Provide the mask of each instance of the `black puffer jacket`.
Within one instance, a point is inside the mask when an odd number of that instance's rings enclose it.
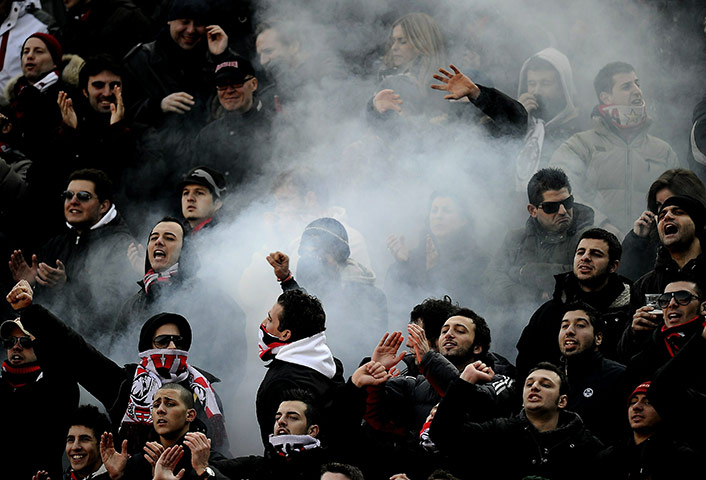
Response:
[[[493,418],[483,409],[470,407],[487,395],[482,389],[458,378],[450,387],[440,405],[431,426],[431,438],[443,453],[465,466],[454,473],[464,478],[522,479],[531,476],[555,480],[576,480],[593,478],[592,473],[595,456],[603,447],[602,443],[587,430],[578,414],[566,410],[561,411],[557,428],[546,432],[538,432],[531,424],[523,411],[509,418]],[[478,455],[478,461],[473,462],[473,468],[468,468],[469,455]]]
[[[561,354],[558,344],[558,336],[565,305],[575,301],[583,301],[597,309],[606,323],[601,351],[606,358],[615,359],[617,344],[625,328],[630,322],[633,314],[630,303],[630,284],[628,280],[617,275],[611,275],[608,284],[599,292],[583,292],[572,272],[555,276],[556,286],[553,297],[536,311],[523,331],[517,345],[517,379],[523,381],[531,368],[541,361],[548,361],[558,365]]]

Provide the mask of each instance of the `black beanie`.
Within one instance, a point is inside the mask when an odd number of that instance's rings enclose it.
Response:
[[[184,350],[189,350],[192,340],[192,331],[190,325],[185,317],[175,313],[163,312],[149,318],[144,324],[140,333],[138,348],[138,352],[143,352],[154,348],[152,342],[154,334],[159,327],[168,323],[174,323],[179,329],[180,335],[183,337],[185,346]]]
[[[168,14],[167,20],[170,21],[178,19],[192,19],[205,24],[210,23],[207,21],[210,11],[208,3],[206,0],[174,0]]]
[[[660,213],[665,207],[672,206],[677,206],[686,212],[694,223],[697,236],[701,236],[703,229],[706,224],[706,207],[699,201],[692,197],[676,195],[668,198],[662,205],[660,209]]]
[[[338,263],[343,263],[350,255],[350,250],[348,236],[345,227],[338,221],[332,218],[324,217],[313,221],[306,227],[302,235],[298,254],[302,255],[310,246],[315,250],[331,254]]]

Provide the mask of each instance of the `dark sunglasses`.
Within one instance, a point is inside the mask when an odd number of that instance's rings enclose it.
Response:
[[[234,89],[238,89],[242,88],[244,84],[253,79],[255,77],[250,77],[245,79],[240,83],[235,83],[231,81],[226,81],[220,82],[216,86],[217,91],[225,91],[230,88]]]
[[[104,88],[106,84],[106,82],[100,81],[93,81],[95,82],[91,82],[91,86],[96,89],[100,90]],[[121,87],[121,82],[119,81],[113,81],[108,83],[107,83],[109,87],[110,90],[114,90],[117,87]]]
[[[33,344],[32,339],[28,336],[16,337],[12,336],[14,337],[4,338],[3,337],[2,341],[4,348],[9,349],[13,348],[18,342],[21,348],[26,349],[31,348]]]
[[[536,207],[543,210],[547,214],[553,214],[559,211],[560,205],[563,205],[567,211],[574,207],[574,199],[573,195],[561,201],[555,202],[542,202]]]
[[[184,346],[183,341],[183,337],[179,335],[170,335],[166,334],[154,337],[153,342],[154,346],[161,349],[168,348],[171,342],[174,342],[174,345],[178,348],[182,350]]]
[[[61,195],[64,200],[68,201],[72,200],[75,194],[77,199],[81,202],[87,202],[92,199],[94,195],[89,192],[85,191],[80,191],[75,193],[69,190],[65,190]]]
[[[657,303],[659,307],[663,309],[667,307],[670,303],[672,298],[674,298],[678,305],[684,306],[688,305],[694,298],[698,299],[699,297],[689,292],[684,290],[674,292],[666,293],[661,294],[657,299]]]

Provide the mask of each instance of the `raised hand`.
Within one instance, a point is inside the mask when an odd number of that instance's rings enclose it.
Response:
[[[461,72],[454,64],[448,66],[455,73],[452,73],[442,68],[438,70],[443,76],[434,73],[433,78],[442,82],[442,84],[433,84],[429,86],[433,89],[446,91],[449,93],[443,97],[450,100],[457,100],[467,96],[474,100],[480,95],[480,88],[468,77]]]
[[[206,27],[207,38],[209,51],[214,55],[218,55],[224,52],[228,45],[228,36],[220,26],[216,25],[211,25]]]
[[[396,331],[391,334],[385,333],[372,353],[371,360],[382,364],[385,369],[389,369],[394,366],[402,360],[406,352],[403,351],[398,353],[399,349],[403,342],[403,337],[401,331]]]
[[[280,282],[288,278],[291,274],[289,267],[289,257],[282,252],[278,251],[269,254],[266,258],[269,264],[273,267],[275,275]]]
[[[32,304],[33,296],[33,292],[32,288],[28,282],[24,280],[22,280],[17,283],[6,297],[6,299],[13,309],[14,310],[19,310],[27,307]]]
[[[50,267],[48,264],[41,262],[38,267],[36,279],[38,283],[44,286],[52,288],[61,288],[66,282],[67,278],[64,265],[58,258],[56,261],[56,268]]]
[[[69,127],[73,129],[77,129],[78,123],[77,116],[74,110],[72,100],[68,96],[66,92],[60,91],[58,95],[57,102],[59,106],[62,116],[63,123]]]
[[[36,282],[36,278],[38,266],[38,262],[36,254],[31,256],[32,262],[30,266],[25,259],[21,250],[14,250],[8,263],[10,271],[15,281],[25,280],[33,286]]]
[[[389,110],[392,110],[401,113],[401,106],[403,102],[398,94],[397,94],[391,89],[385,89],[378,92],[373,99],[374,107],[379,113],[383,113]]]

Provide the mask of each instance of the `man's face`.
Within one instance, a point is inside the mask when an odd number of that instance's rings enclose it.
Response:
[[[99,469],[102,463],[98,444],[98,440],[95,436],[93,430],[82,425],[75,425],[70,427],[66,440],[66,446],[65,451],[70,463],[72,469],[83,476],[86,476]]]
[[[662,244],[670,250],[677,251],[683,251],[688,249],[696,239],[696,230],[694,222],[686,212],[677,205],[670,205],[660,210],[658,216],[658,233]]]
[[[280,40],[277,32],[273,29],[266,29],[257,36],[256,43],[256,50],[259,57],[260,64],[268,71],[280,74],[287,70],[287,66],[291,63],[296,52],[293,46],[284,45]]]
[[[173,390],[166,388],[162,388],[156,392],[153,399],[152,408],[153,426],[158,435],[167,438],[179,438],[189,429],[189,423],[195,418],[195,410],[187,408],[182,399],[179,391]]]
[[[549,232],[562,232],[567,230],[571,226],[574,210],[573,208],[566,209],[564,205],[560,204],[558,210],[554,213],[549,213],[545,212],[543,203],[548,202],[560,202],[564,201],[570,197],[569,189],[565,187],[558,190],[549,190],[542,193],[542,202],[538,205],[528,205],[528,211],[533,218],[536,218],[542,228]]]
[[[602,103],[608,105],[630,105],[639,107],[643,106],[645,102],[639,84],[639,80],[635,72],[619,73],[613,76],[613,84],[611,92],[601,92],[601,99]]]
[[[662,309],[664,322],[667,327],[674,327],[685,323],[693,319],[704,311],[702,306],[703,300],[698,298],[694,283],[686,281],[670,282],[665,288],[664,293],[669,293],[681,291],[686,291],[693,295],[687,305],[680,305],[673,296],[667,307]]]
[[[390,52],[392,59],[393,66],[400,68],[406,66],[416,59],[419,55],[416,49],[409,41],[401,25],[396,25],[392,31],[392,44],[390,48]]]
[[[279,320],[284,308],[277,301],[269,311],[265,319],[263,320],[262,325],[269,334],[278,337],[280,337],[285,333],[280,330],[280,324]]]
[[[579,310],[567,312],[561,322],[559,336],[559,347],[562,354],[566,357],[574,356],[595,350],[602,340],[602,334],[596,335],[586,312]]]
[[[89,180],[81,180],[77,179],[71,181],[67,187],[67,191],[75,193],[71,199],[64,199],[64,212],[66,221],[75,228],[88,227],[95,225],[109,209],[110,205],[107,200],[100,202],[95,192],[95,184]],[[77,192],[88,192],[91,196],[88,200],[84,201],[79,200]]]
[[[540,111],[544,111],[553,117],[562,109],[566,102],[562,86],[560,82],[558,72],[554,70],[527,70],[527,92],[531,94],[536,98]]]
[[[183,244],[183,231],[180,225],[174,222],[159,222],[153,229],[150,235],[147,248],[149,261],[155,272],[163,272],[178,262]]]
[[[189,221],[193,226],[206,219],[213,217],[222,205],[221,201],[214,198],[210,190],[204,186],[196,184],[191,184],[184,187],[182,191],[182,197],[181,201],[182,207],[182,213],[185,219]]]
[[[550,370],[538,369],[529,374],[523,388],[523,406],[526,411],[531,412],[535,412],[550,411],[565,407],[567,399],[566,395],[560,395],[560,378],[556,373]]]
[[[155,339],[159,341],[158,337],[165,335],[177,336],[181,336],[181,333],[177,325],[173,323],[167,323],[162,325],[156,329],[153,335],[153,349],[176,349],[182,346],[177,346],[174,340],[170,340],[166,346],[161,346],[156,344]]]
[[[628,419],[632,430],[641,431],[651,431],[657,428],[657,427],[661,421],[661,417],[650,403],[646,394],[644,393],[638,393],[630,399],[628,411]]]
[[[8,361],[12,366],[17,367],[30,363],[36,362],[37,358],[35,353],[33,347],[25,348],[22,347],[18,340],[13,347],[7,349],[7,355]],[[23,337],[30,338],[18,327],[14,327],[11,333],[11,337],[18,339]]]
[[[452,198],[439,196],[434,199],[432,203],[429,216],[430,228],[431,232],[437,237],[442,238],[457,231],[468,223],[467,222],[457,203]]]
[[[206,29],[205,25],[192,19],[176,19],[168,22],[170,34],[171,38],[176,42],[178,46],[184,50],[190,50],[196,47],[198,43],[202,40],[205,35]]]
[[[274,431],[274,435],[311,435],[314,426],[307,427],[307,419],[305,414],[306,410],[306,404],[300,401],[283,401],[279,406],[275,418]]]
[[[29,82],[34,83],[38,81],[46,74],[57,67],[56,66],[51,55],[44,42],[38,38],[34,37],[27,40],[22,51],[21,59],[22,73]]]
[[[472,356],[482,353],[480,345],[474,347],[475,335],[475,325],[472,319],[460,316],[454,316],[447,319],[442,328],[438,342],[439,352],[445,357],[453,361],[457,360],[461,361],[466,360]]]
[[[232,82],[228,85],[224,85],[217,88],[217,93],[220,104],[227,111],[236,111],[240,113],[247,113],[252,107],[254,102],[253,95],[256,90],[258,85],[257,78],[251,77],[238,84]]]
[[[585,238],[579,242],[575,253],[573,267],[573,273],[580,283],[588,286],[593,285],[601,285],[610,273],[614,272],[617,268],[617,263],[610,264],[609,255],[609,249],[608,245],[604,240]]]
[[[105,70],[96,75],[88,77],[87,89],[84,89],[83,92],[93,110],[99,113],[111,113],[111,104],[116,105],[117,102],[114,89],[121,86],[121,77],[110,71]]]

